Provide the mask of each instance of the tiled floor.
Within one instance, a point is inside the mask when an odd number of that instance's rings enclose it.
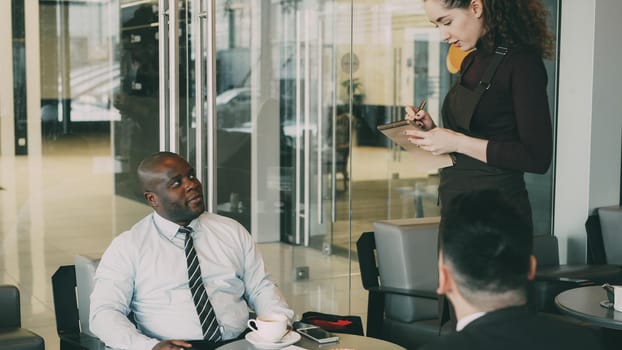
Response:
[[[45,337],[47,350],[58,349],[50,277],[60,265],[73,264],[74,255],[81,254],[96,256],[101,254],[113,237],[150,211],[147,206],[113,195],[113,187],[108,140],[104,138],[76,138],[44,145],[44,155],[40,157],[0,157],[0,219],[0,284],[16,284],[21,290],[22,325]],[[299,318],[303,311],[312,310],[330,313],[362,315],[365,322],[367,294],[362,288],[357,264],[342,256],[322,254],[317,250],[280,243],[260,244],[268,268]],[[310,280],[295,281],[294,270],[295,266],[310,266]]]

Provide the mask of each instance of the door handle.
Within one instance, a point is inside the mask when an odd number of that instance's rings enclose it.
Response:
[[[158,7],[160,11],[158,18],[158,42],[159,62],[158,66],[159,80],[159,150],[168,150],[169,139],[167,132],[166,133],[169,117],[168,96],[168,53],[168,29],[169,13],[168,8],[169,4],[169,0],[159,0]]]

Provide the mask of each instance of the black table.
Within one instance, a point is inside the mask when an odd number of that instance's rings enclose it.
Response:
[[[622,312],[616,311],[612,308],[605,308],[600,305],[601,301],[607,301],[607,296],[606,291],[600,286],[588,286],[568,290],[563,292],[556,296],[555,303],[558,308],[562,313],[587,322],[595,326],[600,327],[617,330],[622,330]]]
[[[336,334],[340,337],[340,341],[336,343],[324,344],[320,345],[320,344],[304,337],[294,345],[307,349],[312,350],[350,349],[351,350],[376,350],[380,349],[387,350],[405,350],[403,347],[389,342],[373,338],[347,334]],[[237,340],[239,341],[232,342],[218,348],[218,350],[255,350],[256,348],[246,340]]]

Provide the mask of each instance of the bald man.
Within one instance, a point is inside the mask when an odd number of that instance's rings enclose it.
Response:
[[[195,176],[195,171],[185,159],[175,153],[159,152],[144,159],[137,169],[146,201],[155,211],[114,239],[104,254],[96,272],[94,290],[91,296],[90,328],[108,347],[123,349],[177,349],[192,347],[188,340],[201,340],[215,343],[239,337],[246,328],[250,308],[258,314],[283,314],[291,320],[293,315],[282,295],[265,271],[263,260],[250,235],[243,226],[231,219],[205,212],[201,182]],[[134,315],[135,324],[127,318],[131,311]],[[195,270],[202,278],[195,277],[196,284],[192,283]]]

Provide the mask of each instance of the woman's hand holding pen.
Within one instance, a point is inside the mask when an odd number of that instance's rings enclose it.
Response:
[[[417,126],[424,130],[430,130],[436,127],[436,126],[430,115],[424,109],[426,102],[427,101],[423,101],[418,108],[413,106],[409,106],[405,108],[406,112],[405,120],[414,121]]]
[[[456,152],[465,154],[484,162],[487,161],[486,153],[487,145],[487,140],[473,138],[446,128],[437,127],[429,115],[424,109],[427,101],[423,101],[418,108],[412,107],[406,107],[406,120],[413,121],[421,128],[405,131],[406,135],[410,136],[409,141],[422,149],[430,152],[434,155],[438,155]]]
[[[420,130],[411,130],[405,131],[406,135],[410,136],[409,141],[422,149],[430,152],[435,155],[449,153],[458,151],[458,147],[462,134],[460,134],[448,129],[437,127],[429,114],[424,108],[427,102],[425,99],[418,107],[406,107],[406,120],[414,121],[417,126],[419,126]]]

